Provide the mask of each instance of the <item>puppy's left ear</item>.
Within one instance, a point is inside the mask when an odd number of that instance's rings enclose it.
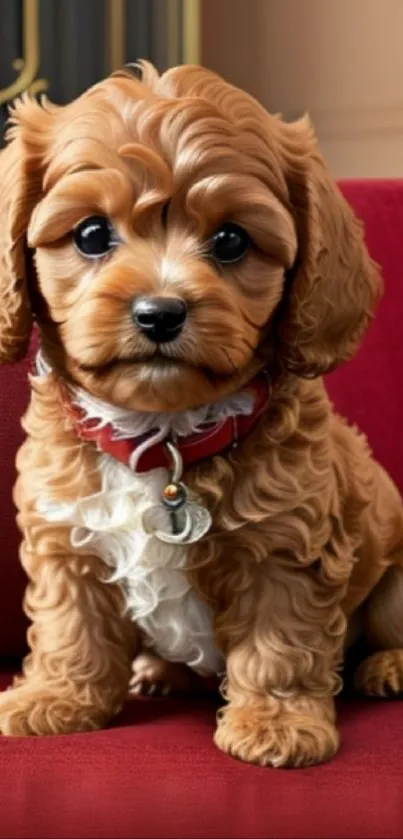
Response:
[[[39,127],[38,137],[44,134],[47,114],[34,101],[26,99],[16,103],[12,116],[12,126],[9,132],[9,143],[0,153],[0,362],[16,361],[25,355],[29,344],[32,320],[28,286],[28,273],[33,270],[26,243],[26,233],[31,213],[36,202],[41,188],[39,170],[37,164],[39,148],[24,141],[24,121],[31,122],[32,115]]]
[[[302,120],[290,125],[283,125],[284,132],[282,146],[283,159],[298,239],[298,254],[296,263],[289,276],[284,308],[278,325],[281,357],[286,368],[303,377],[315,377],[331,370],[353,355],[372,318],[376,304],[382,293],[382,283],[378,268],[370,258],[363,239],[363,228],[331,177],[318,151],[317,144],[308,121]]]

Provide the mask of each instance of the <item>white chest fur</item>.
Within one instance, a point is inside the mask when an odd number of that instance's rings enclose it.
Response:
[[[84,547],[100,557],[112,570],[111,580],[120,584],[125,594],[127,610],[132,618],[144,632],[148,643],[156,652],[167,660],[185,663],[198,672],[205,675],[219,672],[222,668],[222,659],[214,644],[211,612],[192,589],[183,569],[186,561],[186,546],[164,544],[144,532],[141,523],[142,514],[150,506],[158,502],[161,492],[169,479],[166,469],[158,469],[144,475],[135,475],[125,466],[106,455],[101,455],[99,465],[102,484],[101,492],[72,503],[52,503],[41,499],[38,505],[41,514],[49,521],[56,521],[72,527],[71,538],[73,547],[78,551]]]

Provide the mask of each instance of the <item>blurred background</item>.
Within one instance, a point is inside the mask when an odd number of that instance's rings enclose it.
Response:
[[[0,0],[0,129],[4,126],[8,103],[25,89],[37,94],[44,92],[57,103],[64,103],[114,69],[142,57],[150,59],[161,71],[178,63],[202,63],[251,92],[270,110],[282,113],[287,120],[309,111],[323,149],[335,177],[403,177],[403,0]]]

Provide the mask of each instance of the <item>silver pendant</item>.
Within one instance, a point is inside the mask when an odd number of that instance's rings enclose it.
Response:
[[[142,522],[145,532],[153,536],[163,543],[185,545],[197,542],[209,531],[212,523],[212,517],[207,509],[190,497],[188,489],[181,481],[183,466],[181,457],[179,452],[171,443],[167,443],[174,465],[171,480],[163,491],[160,504],[150,507],[143,515]]]
[[[164,543],[185,545],[197,542],[207,533],[211,526],[212,521],[211,516],[207,509],[196,503],[187,502],[185,507],[175,514],[174,526],[172,514],[165,510],[162,504],[151,507],[144,513],[142,522],[145,531]]]

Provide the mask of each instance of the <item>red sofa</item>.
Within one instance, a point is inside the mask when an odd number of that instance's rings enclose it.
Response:
[[[338,704],[343,747],[332,763],[317,768],[293,771],[262,769],[242,764],[219,753],[211,742],[217,698],[203,699],[134,701],[108,730],[96,733],[37,739],[0,738],[0,836],[39,839],[50,837],[146,837],[150,839],[190,839],[240,837],[288,839],[295,837],[401,839],[403,830],[403,703],[341,698]],[[376,455],[403,489],[403,265],[401,240],[403,236],[403,181],[342,183],[344,193],[366,225],[368,243],[373,256],[383,266],[387,291],[376,320],[356,360],[328,378],[329,389],[338,409],[366,430]],[[0,371],[0,511],[0,636],[1,686],[5,686],[24,649],[25,627],[20,605],[24,582],[17,558],[17,536],[11,499],[15,451],[21,439],[19,420],[27,400],[27,363]]]

